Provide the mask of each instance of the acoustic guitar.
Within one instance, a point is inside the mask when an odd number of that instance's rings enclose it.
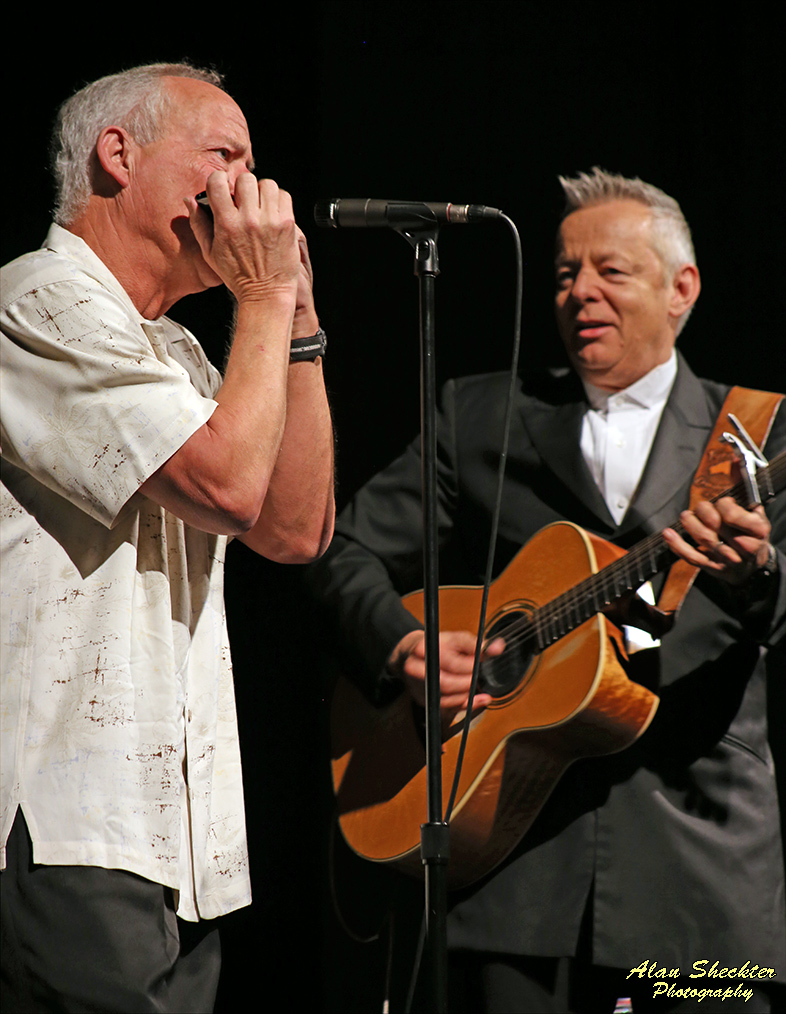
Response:
[[[567,522],[556,522],[537,533],[490,586],[485,641],[501,634],[507,646],[501,655],[482,661],[479,691],[493,695],[492,703],[470,717],[462,713],[443,721],[442,788],[445,800],[450,795],[464,722],[471,721],[450,828],[449,887],[464,887],[492,871],[523,838],[563,773],[575,760],[617,752],[631,745],[646,730],[658,706],[657,695],[626,677],[621,634],[604,613],[676,560],[659,532],[626,551]],[[349,680],[341,676],[334,695],[332,714],[332,773],[340,827],[349,847],[368,860],[392,864],[410,874],[421,875],[420,826],[427,818],[426,754],[421,711],[404,692],[388,707],[375,709]],[[477,630],[482,590],[474,587],[442,587],[439,592],[440,627],[444,630]],[[786,485],[786,451],[756,473],[760,488],[771,498]],[[423,623],[424,603],[422,592],[402,599],[413,616]],[[715,497],[730,495],[744,503],[745,490],[741,482]]]

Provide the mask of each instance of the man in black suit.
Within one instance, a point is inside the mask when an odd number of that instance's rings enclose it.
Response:
[[[565,774],[522,844],[491,875],[452,898],[448,934],[456,1001],[472,1011],[610,1011],[619,996],[634,996],[634,1010],[770,1010],[771,983],[783,980],[786,949],[783,872],[776,785],[767,736],[765,681],[783,646],[786,604],[784,503],[747,511],[730,498],[688,506],[690,486],[729,388],[696,378],[673,346],[701,288],[688,226],[676,201],[648,184],[596,170],[562,182],[568,202],[558,237],[556,320],[573,369],[530,378],[517,391],[496,555],[497,573],[544,524],[566,519],[626,549],[660,530],[673,553],[701,569],[676,622],[655,651],[640,654],[657,662],[652,686],[662,700],[654,721],[637,743],[619,755],[577,762]],[[424,634],[398,597],[421,586],[420,444],[416,443],[360,491],[342,515],[332,547],[310,576],[340,631],[347,665],[372,690],[389,681],[402,682],[415,701],[424,702]],[[480,584],[483,579],[508,378],[489,374],[446,384],[439,419],[438,484],[441,583]],[[467,699],[475,640],[472,631],[446,631],[440,634],[440,687],[444,709],[461,707]],[[770,456],[786,447],[786,413],[781,407],[764,450]],[[686,538],[669,527],[680,516]]]

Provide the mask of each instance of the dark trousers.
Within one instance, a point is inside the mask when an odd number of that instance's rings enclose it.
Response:
[[[28,829],[19,811],[7,845],[7,867],[0,875],[0,950],[2,965],[0,1000],[4,1014],[51,1012],[128,1012],[174,1012],[186,1014],[213,1011],[220,967],[220,944],[215,923],[190,924],[177,919],[171,890],[127,872],[96,867],[34,865]]]

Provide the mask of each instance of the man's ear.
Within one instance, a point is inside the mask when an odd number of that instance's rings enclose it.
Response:
[[[692,307],[698,298],[701,287],[700,276],[697,266],[690,264],[684,264],[676,272],[673,281],[673,289],[670,301],[669,312],[673,319],[679,319]]]
[[[132,140],[127,132],[123,128],[115,126],[110,126],[103,129],[99,135],[96,145],[96,155],[98,166],[105,173],[121,188],[125,188],[130,183],[130,165]]]

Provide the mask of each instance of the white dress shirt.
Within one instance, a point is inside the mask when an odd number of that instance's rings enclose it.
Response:
[[[663,410],[676,377],[677,367],[676,355],[673,351],[670,359],[652,370],[628,388],[616,393],[608,393],[583,380],[589,404],[583,420],[581,435],[581,448],[584,458],[616,524],[620,524],[634,496],[650,453]]]
[[[4,267],[2,274],[2,584],[2,794],[0,816],[3,845],[20,806],[28,825],[36,863],[103,866],[129,871],[178,891],[178,914],[187,919],[215,917],[250,902],[242,786],[233,687],[223,602],[224,538],[195,530],[139,493],[139,486],[213,414],[220,378],[191,334],[172,320],[142,318],[114,276],[81,239],[54,225],[43,248]]]
[[[663,410],[676,377],[677,367],[676,353],[672,352],[668,361],[656,367],[628,388],[616,393],[606,392],[585,381],[583,383],[589,404],[582,423],[580,444],[583,456],[616,524],[620,524],[634,496],[650,453]],[[624,630],[629,653],[659,644],[645,632],[626,626]],[[648,581],[637,592],[646,601],[654,605],[652,585]]]

